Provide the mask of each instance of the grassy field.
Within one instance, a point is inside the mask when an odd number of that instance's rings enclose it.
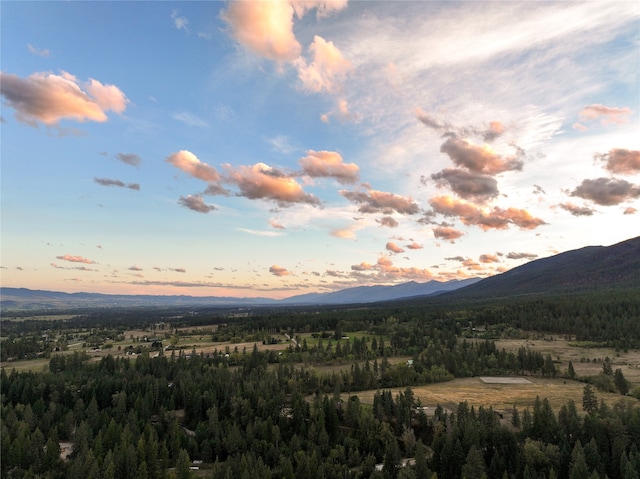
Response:
[[[485,384],[478,377],[457,379],[444,383],[439,383],[423,386],[412,387],[415,398],[420,400],[423,406],[434,406],[438,405],[454,411],[459,403],[467,401],[470,406],[492,406],[494,410],[510,414],[514,404],[521,412],[528,407],[532,411],[536,396],[547,397],[556,414],[562,405],[572,400],[576,403],[578,410],[582,410],[582,398],[584,383],[569,380],[526,377],[532,384]],[[619,394],[596,392],[598,400],[604,399],[607,404],[612,405],[622,398]],[[372,404],[376,390],[356,392],[362,404]],[[394,397],[406,388],[391,388]],[[626,399],[637,402],[634,398]]]

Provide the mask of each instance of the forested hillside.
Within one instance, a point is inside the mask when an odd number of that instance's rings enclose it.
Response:
[[[578,377],[572,367],[559,369],[554,358],[524,347],[512,352],[497,347],[496,339],[522,335],[529,331],[554,331],[578,341],[597,341],[621,349],[638,347],[640,306],[637,290],[613,295],[556,296],[522,301],[475,303],[450,305],[417,303],[392,304],[384,308],[265,310],[242,315],[225,310],[182,313],[175,311],[97,311],[62,320],[3,320],[2,354],[17,356],[27,350],[48,356],[47,370],[15,372],[4,366],[1,373],[1,477],[86,478],[333,478],[599,478],[624,479],[636,477],[640,470],[640,402],[627,394],[638,392],[618,368],[614,372],[606,359],[598,376]],[[583,381],[583,396],[554,410],[541,389],[529,407],[499,411],[466,403],[426,410],[411,388],[464,377],[513,375]],[[87,352],[68,350],[71,337],[105,348],[105,341],[121,342],[125,331],[135,326],[156,335],[161,323],[174,347],[157,347],[149,342],[136,342],[127,353],[114,351],[95,362]],[[178,332],[185,325],[219,346],[205,353],[179,347]],[[618,392],[619,401],[598,401],[597,390]],[[279,350],[267,348],[283,332],[291,341]],[[359,391],[374,391],[373,403],[362,403]],[[254,343],[253,348],[236,347],[240,340]]]

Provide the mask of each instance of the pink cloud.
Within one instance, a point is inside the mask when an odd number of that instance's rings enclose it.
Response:
[[[464,235],[464,233],[451,227],[445,227],[439,226],[432,229],[435,238],[447,240],[453,243],[458,239]]]
[[[623,212],[624,215],[629,215],[637,213],[637,209],[633,207],[627,207]]]
[[[485,230],[492,229],[506,229],[511,223],[523,229],[533,229],[541,225],[546,224],[542,219],[534,217],[525,210],[513,208],[503,209],[495,207],[487,212],[481,209],[476,205],[465,201],[456,199],[450,196],[439,196],[431,199],[430,203],[436,213],[452,217],[459,217],[463,224],[468,225],[476,225]]]
[[[313,205],[318,205],[319,201],[315,196],[305,193],[301,185],[293,178],[263,163],[258,163],[252,166],[242,166],[235,168],[228,164],[224,165],[228,172],[228,181],[236,184],[241,191],[241,195],[251,199],[269,199],[277,201],[281,205],[288,205],[296,203],[305,203]]]
[[[313,61],[309,64],[302,58],[298,59],[297,64],[299,77],[306,89],[313,92],[319,92],[323,91],[332,92],[336,91],[341,83],[353,69],[351,62],[344,58],[341,52],[331,41],[327,41],[321,37],[316,35],[309,49],[313,56]]]
[[[484,134],[484,141],[492,141],[501,136],[505,132],[506,128],[501,122],[497,121],[492,121],[489,123],[489,127]]]
[[[281,62],[290,62],[299,57],[302,49],[293,32],[293,21],[294,9],[288,1],[280,0],[246,1],[237,0],[230,3],[227,10],[223,12],[222,17],[231,28],[231,34],[238,42],[256,54],[265,58]]]
[[[85,83],[79,82],[74,76],[63,71],[61,75],[46,73],[35,73],[26,78],[21,78],[15,75],[0,72],[0,92],[6,99],[9,106],[16,110],[16,116],[18,120],[34,126],[39,122],[49,126],[56,125],[60,120],[71,119],[81,122],[88,120],[99,122],[107,121],[106,112],[113,111],[119,114],[125,111],[128,100],[122,91],[113,85],[106,85],[96,80],[92,79]]]
[[[381,212],[384,214],[390,214],[395,211],[401,214],[413,215],[419,212],[420,208],[412,199],[391,193],[374,190],[368,190],[368,192],[353,192],[342,190],[340,194],[354,203],[361,204],[359,211],[363,213],[374,213]]]
[[[182,150],[172,154],[166,158],[166,161],[189,175],[201,180],[208,182],[216,182],[220,179],[220,175],[214,167],[200,161],[196,155],[187,150]]]
[[[274,265],[269,268],[269,272],[276,276],[280,277],[290,275],[290,272],[285,268],[281,267],[277,265]]]
[[[300,163],[303,169],[304,174],[314,177],[331,177],[335,178],[341,183],[353,183],[358,180],[359,172],[359,167],[353,163],[346,164],[340,154],[336,152],[326,151],[319,151],[309,150],[306,157],[300,159]]]
[[[485,263],[496,263],[500,261],[496,255],[488,254],[481,254],[479,258],[480,262]]]
[[[393,252],[394,253],[401,253],[405,251],[404,249],[393,242],[387,242],[385,248],[389,251]]]
[[[85,258],[81,256],[75,256],[67,254],[66,254],[62,256],[56,256],[56,258],[62,260],[66,261],[73,262],[88,264],[97,264],[95,261]]]
[[[423,249],[423,246],[415,242],[412,243],[405,246],[410,250],[414,250]]]
[[[449,137],[441,147],[441,151],[447,154],[456,165],[464,167],[475,173],[482,173],[492,175],[511,170],[521,170],[523,165],[523,161],[515,157],[503,157],[499,155],[487,145],[481,146],[473,144],[467,141],[453,137]]]
[[[279,224],[275,219],[274,221],[273,219],[269,221],[270,226],[275,229],[285,229],[285,227],[281,224]]]
[[[434,278],[429,270],[412,267],[406,268],[395,266],[390,258],[381,255],[375,265],[364,262],[356,265],[351,266],[352,271],[363,273],[372,273],[366,277],[370,280],[388,282],[386,281],[405,280],[409,280],[428,281]]]
[[[600,104],[593,104],[587,106],[581,111],[579,115],[582,120],[595,120],[599,118],[601,119],[601,124],[605,125],[614,124],[622,124],[628,122],[629,117],[633,111],[627,107],[610,107]]]
[[[601,161],[606,162],[605,169],[613,173],[632,175],[640,172],[640,150],[616,149],[611,149],[608,153],[595,155],[595,158]]]

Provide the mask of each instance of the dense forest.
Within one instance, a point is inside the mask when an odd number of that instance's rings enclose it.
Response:
[[[636,348],[640,337],[640,299],[637,290],[606,295],[564,296],[450,305],[443,303],[395,303],[384,307],[277,310],[257,310],[244,314],[226,310],[181,312],[172,310],[94,311],[64,320],[3,320],[2,358],[44,354],[48,359],[48,371],[22,372],[1,369],[1,477],[82,478],[316,478],[596,478],[625,479],[640,477],[640,404],[627,396],[630,387],[620,370],[613,371],[605,361],[600,376],[580,378],[585,384],[581,404],[570,401],[554,412],[542,391],[531,409],[512,409],[507,417],[489,408],[475,408],[463,401],[454,408],[438,407],[428,414],[410,387],[464,377],[487,375],[519,375],[576,378],[572,368],[559,370],[551,357],[523,347],[514,352],[498,348],[494,339],[543,331],[623,349]],[[82,334],[86,345],[101,345],[132,327],[157,328],[159,324],[168,337],[184,326],[198,328],[227,345],[210,353],[196,353],[184,348],[154,350],[145,342],[133,356],[106,355],[96,363],[84,352],[66,352],[66,339]],[[620,392],[621,400],[613,406],[597,400],[594,392],[598,387]],[[283,333],[294,340],[281,351],[258,348]],[[348,367],[318,374],[311,365],[340,364]],[[356,392],[375,389],[373,404],[362,404]],[[253,348],[233,346],[240,342],[256,342]],[[390,361],[398,356],[413,358],[409,361]]]

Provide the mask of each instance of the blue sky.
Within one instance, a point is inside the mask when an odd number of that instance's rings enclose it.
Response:
[[[264,0],[229,2],[2,2],[1,285],[63,291],[281,297],[315,291],[324,292],[358,285],[458,279],[496,274],[534,259],[589,245],[609,245],[638,235],[640,199],[640,78],[640,7],[634,2],[398,2]]]

